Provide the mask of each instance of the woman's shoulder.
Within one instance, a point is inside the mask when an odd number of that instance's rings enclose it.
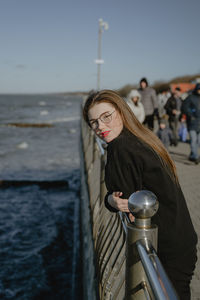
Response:
[[[144,170],[150,170],[158,168],[163,170],[161,160],[159,156],[152,148],[142,141],[136,136],[130,132],[124,132],[110,143],[108,147],[108,159],[115,162],[117,161],[122,164],[127,165],[127,164],[135,167],[138,166]]]
[[[136,136],[128,130],[125,128],[118,137],[108,144],[108,150],[117,152],[121,153],[124,151],[128,153],[135,154],[144,154],[145,152],[150,150],[148,146],[144,143]]]
[[[108,147],[115,147],[119,145],[123,145],[120,143],[127,141],[131,142],[131,143],[137,140],[137,137],[128,130],[129,129],[123,128],[122,132],[113,140],[109,143],[108,142]]]

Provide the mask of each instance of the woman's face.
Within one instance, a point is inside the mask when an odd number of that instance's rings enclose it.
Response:
[[[140,87],[143,89],[145,89],[147,86],[146,82],[144,81],[143,80],[140,84]]]
[[[136,96],[132,98],[132,101],[135,103],[137,103],[139,99],[137,96]]]
[[[97,104],[96,104],[91,108],[89,110],[88,115],[90,124],[93,129],[97,135],[99,137],[108,143],[115,139],[121,132],[123,128],[123,124],[121,116],[112,104],[104,102],[101,103]]]

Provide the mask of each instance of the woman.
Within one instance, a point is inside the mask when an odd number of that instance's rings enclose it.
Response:
[[[140,122],[140,123],[144,123],[143,122],[145,118],[145,114],[143,104],[141,102],[141,97],[140,93],[136,90],[133,89],[128,95],[127,98],[127,103],[133,112],[136,117]]]
[[[94,131],[96,135],[102,139],[108,144],[107,151],[107,162],[105,172],[105,181],[108,192],[105,198],[105,206],[112,212],[119,212],[117,211],[129,212],[128,207],[128,198],[133,192],[144,189],[150,190],[158,196],[159,204],[159,209],[157,213],[153,218],[153,222],[158,225],[158,254],[167,273],[179,295],[181,300],[190,299],[190,290],[189,286],[195,266],[196,260],[196,249],[197,237],[193,227],[186,203],[178,181],[175,166],[168,153],[159,139],[148,129],[139,122],[127,104],[116,92],[109,90],[103,90],[89,96],[84,106],[83,112],[84,118],[89,125]]]

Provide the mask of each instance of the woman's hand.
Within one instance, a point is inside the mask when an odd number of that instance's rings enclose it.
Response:
[[[121,192],[113,192],[112,194],[108,196],[108,202],[111,206],[120,211],[125,212],[130,212],[128,208],[128,199],[119,198],[121,197],[123,193]]]
[[[131,222],[134,222],[135,218],[130,212],[128,208],[128,199],[119,198],[121,197],[123,193],[121,192],[114,192],[108,196],[108,202],[111,206],[120,211],[129,213],[128,216]]]

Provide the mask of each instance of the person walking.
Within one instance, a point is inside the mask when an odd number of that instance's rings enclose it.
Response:
[[[131,221],[134,221],[133,217],[128,208],[128,199],[132,193],[144,189],[152,191],[157,197],[159,201],[159,208],[157,214],[151,219],[158,227],[158,255],[181,300],[190,300],[190,283],[194,270],[197,258],[196,253],[197,236],[193,226],[184,196],[179,183],[174,162],[173,162],[163,144],[153,132],[139,122],[126,102],[115,92],[111,90],[102,90],[89,96],[85,103],[83,110],[83,116],[85,120],[97,136],[107,143],[107,161],[105,169],[105,181],[108,192],[105,198],[105,206],[112,212],[122,211],[128,214]]]
[[[140,122],[140,123],[144,123],[143,122],[145,118],[145,115],[144,108],[141,102],[141,96],[139,92],[137,90],[133,89],[134,90],[131,90],[127,97],[127,103],[132,110],[136,117]]]
[[[164,107],[166,110],[166,112],[169,117],[168,122],[169,120],[169,126],[172,131],[173,135],[173,138],[172,145],[177,146],[178,144],[178,132],[179,118],[181,111],[182,102],[181,97],[181,91],[179,87],[177,87],[174,92],[172,96],[167,100],[167,102]]]
[[[165,120],[166,116],[166,111],[164,107],[167,101],[171,95],[171,93],[167,90],[163,91],[163,92],[158,94],[157,96],[158,100],[158,110],[160,119],[164,118]]]
[[[158,101],[157,96],[155,90],[151,87],[148,86],[148,82],[146,78],[142,78],[140,81],[140,86],[139,90],[138,90],[141,95],[141,103],[143,104],[145,113],[145,119],[143,123],[145,125],[151,130],[155,129],[154,128],[154,116],[155,114],[157,118],[159,121],[158,108]]]
[[[186,118],[187,126],[190,138],[190,147],[191,151],[189,157],[189,161],[194,161],[197,165],[199,162],[199,157],[200,137],[200,83],[196,84],[196,85],[192,95],[189,95],[183,102],[182,109],[182,113],[186,115]]]

